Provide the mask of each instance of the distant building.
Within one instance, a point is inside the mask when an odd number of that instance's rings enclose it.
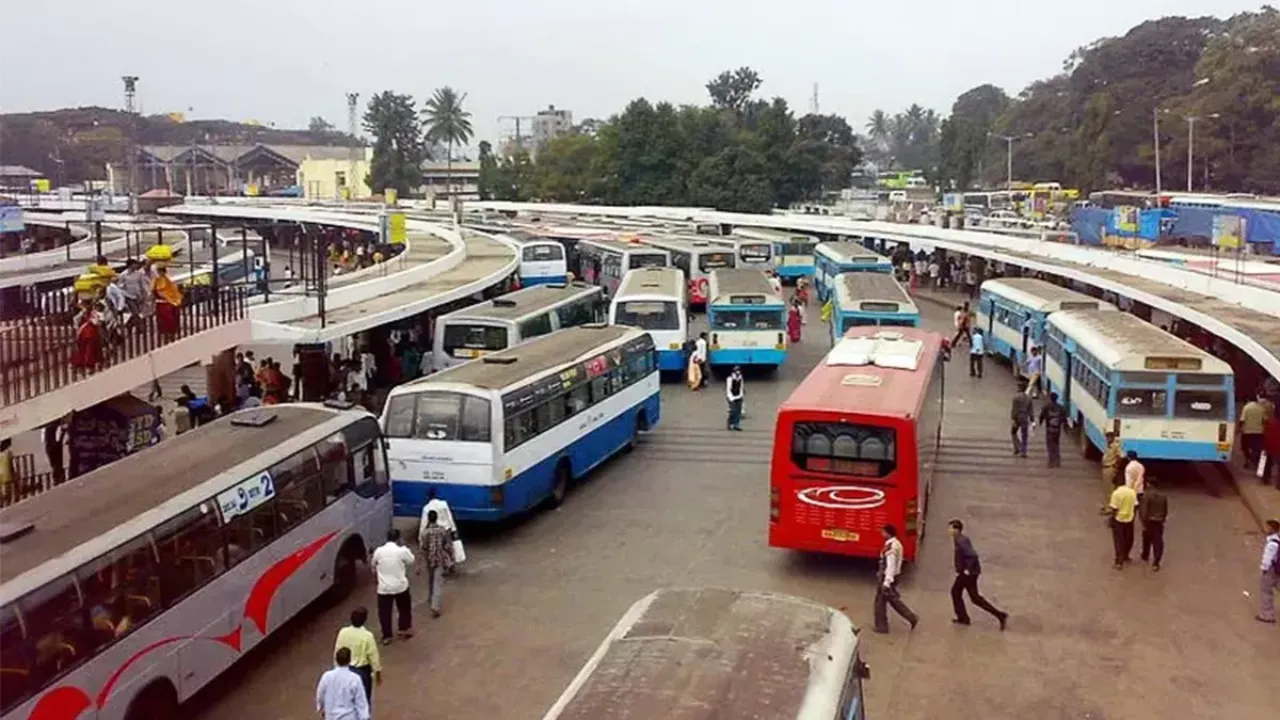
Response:
[[[573,118],[571,110],[557,109],[554,105],[550,105],[547,109],[538,111],[534,118],[532,136],[533,141],[532,146],[536,150],[552,139],[573,131]]]
[[[259,144],[249,145],[225,145],[203,143],[187,145],[147,145],[139,148],[137,166],[137,189],[141,192],[152,189],[162,189],[181,194],[240,194],[250,189],[264,195],[295,186],[304,162],[332,161],[335,166],[350,162],[352,153],[350,147]],[[127,189],[128,172],[115,167],[112,177],[115,192],[123,192]],[[329,171],[314,165],[309,175],[320,174],[330,178]],[[367,155],[367,149],[359,148],[354,152],[357,163]],[[367,170],[357,173],[362,179]]]
[[[444,162],[431,162],[423,165],[423,184],[420,190],[429,198],[445,198],[453,194],[465,200],[479,200],[479,185],[480,165],[479,161],[454,161],[452,165],[451,181],[448,164]]]
[[[340,157],[324,152],[304,157],[300,163],[296,175],[296,183],[302,190],[303,198],[319,200],[346,199],[357,200],[367,198],[376,193],[374,189],[370,188],[367,183],[372,155],[372,148],[363,148],[358,151],[354,160],[348,154]],[[380,193],[382,189],[378,188],[376,192]]]

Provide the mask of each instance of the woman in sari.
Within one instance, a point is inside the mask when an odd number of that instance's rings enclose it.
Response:
[[[179,311],[182,301],[182,292],[175,282],[168,276],[167,268],[159,265],[156,269],[156,275],[153,281],[153,291],[156,301],[155,313],[157,330],[162,335],[176,335],[180,330]]]
[[[72,366],[89,370],[95,369],[103,362],[103,340],[100,315],[94,308],[93,301],[85,301],[82,311],[76,315],[75,324],[77,328],[76,339],[76,347],[71,360]]]
[[[794,344],[800,342],[801,338],[801,324],[800,302],[798,298],[794,298],[788,310],[787,325],[787,330],[790,343]]]

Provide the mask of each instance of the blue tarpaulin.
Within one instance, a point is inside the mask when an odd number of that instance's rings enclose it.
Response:
[[[1112,209],[1088,207],[1075,209],[1071,215],[1072,230],[1076,232],[1083,244],[1103,245],[1105,235],[1124,237],[1137,237],[1152,241],[1164,239],[1199,240],[1207,244],[1213,239],[1213,217],[1221,214],[1242,216],[1246,222],[1246,239],[1254,252],[1261,254],[1275,254],[1280,240],[1280,212],[1248,208],[1210,208],[1180,207],[1140,210],[1137,232],[1117,228],[1117,212]]]

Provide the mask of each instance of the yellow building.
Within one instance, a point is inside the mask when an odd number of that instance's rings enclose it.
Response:
[[[373,194],[365,181],[369,173],[372,154],[372,148],[357,149],[355,162],[349,157],[338,157],[328,148],[316,148],[324,152],[308,154],[300,159],[297,172],[297,184],[302,188],[305,199],[328,200],[345,198],[354,199],[366,199]]]

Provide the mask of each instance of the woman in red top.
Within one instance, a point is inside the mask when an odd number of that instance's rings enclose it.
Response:
[[[1262,470],[1261,477],[1263,484],[1270,484],[1273,478],[1277,473],[1277,468],[1280,464],[1280,407],[1277,407],[1272,416],[1265,424],[1263,436],[1263,447],[1266,457],[1265,465]]]

